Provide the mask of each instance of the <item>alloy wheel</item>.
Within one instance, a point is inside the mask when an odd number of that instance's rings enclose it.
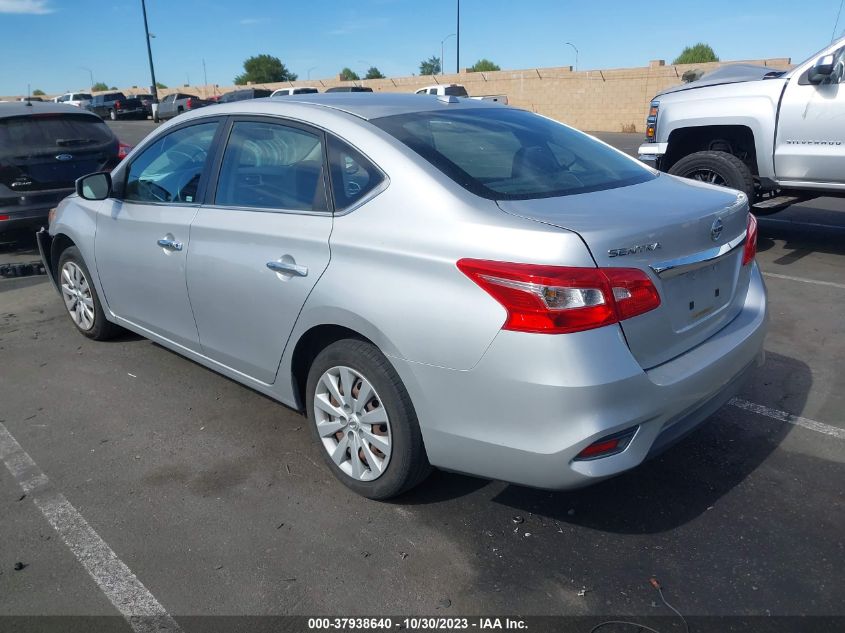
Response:
[[[721,186],[728,186],[727,182],[723,176],[714,170],[702,168],[692,170],[683,176],[687,178]]]
[[[317,383],[313,405],[318,434],[325,449],[337,467],[350,477],[359,481],[373,481],[384,473],[390,461],[392,445],[392,433],[387,413],[382,402],[373,386],[360,372],[346,366],[336,366],[324,372]]]
[[[79,265],[72,261],[67,261],[61,268],[61,288],[62,296],[68,311],[75,324],[83,331],[89,331],[94,325],[95,316],[93,295],[89,283],[84,273]]]

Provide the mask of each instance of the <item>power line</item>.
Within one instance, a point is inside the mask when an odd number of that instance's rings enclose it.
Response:
[[[837,14],[837,18],[832,33],[831,42],[835,41],[836,36],[836,32],[838,27],[839,20],[841,16],[843,5],[845,5],[845,0],[841,0],[839,10]]]

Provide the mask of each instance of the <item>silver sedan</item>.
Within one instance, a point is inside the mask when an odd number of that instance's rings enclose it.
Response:
[[[181,115],[152,133],[111,173],[93,174],[77,181],[77,193],[61,203],[38,245],[77,330],[98,341],[129,329],[307,414],[319,452],[340,481],[367,498],[387,498],[409,490],[436,467],[537,487],[560,489],[582,486],[631,469],[689,432],[735,394],[761,356],[767,316],[765,287],[755,261],[756,224],[743,194],[658,173],[589,136],[536,114],[485,102],[413,95],[321,94],[231,103]]]

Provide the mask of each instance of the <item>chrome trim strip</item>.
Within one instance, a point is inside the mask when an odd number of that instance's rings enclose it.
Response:
[[[745,243],[747,231],[743,231],[738,237],[720,246],[679,258],[649,265],[651,269],[662,279],[668,279],[713,263],[731,254],[734,250]]]

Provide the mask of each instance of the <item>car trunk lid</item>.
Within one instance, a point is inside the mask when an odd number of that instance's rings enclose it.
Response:
[[[654,310],[620,322],[632,353],[643,368],[648,369],[678,356],[707,339],[737,315],[743,305],[750,277],[747,266],[741,264],[747,217],[747,203],[744,196],[733,190],[719,188],[662,174],[645,183],[590,193],[538,199],[498,201],[500,208],[509,213],[576,232],[581,236],[599,267],[637,268],[647,273],[660,293],[661,305]]]

